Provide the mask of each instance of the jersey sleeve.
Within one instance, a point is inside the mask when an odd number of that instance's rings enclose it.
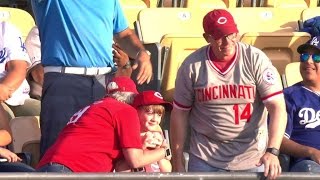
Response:
[[[261,97],[261,98],[264,102],[270,100],[278,95],[282,95],[282,89],[283,91],[281,79],[279,73],[275,67],[272,64],[269,58],[260,50],[256,49],[257,51],[253,53],[253,55],[256,60],[254,64],[254,68],[256,84],[257,84],[257,89]]]
[[[136,148],[141,149],[142,145],[140,137],[140,124],[136,110],[133,108],[127,108],[122,111],[117,113],[116,118],[118,119],[117,122],[117,133],[120,140],[120,146],[123,148]]]
[[[116,34],[128,28],[129,27],[128,24],[127,20],[120,4],[119,1],[115,1],[115,8],[114,6],[115,11],[113,23],[114,29],[113,27],[114,31],[113,33]]]
[[[26,50],[24,42],[23,42],[21,33],[16,27],[11,24],[6,22],[1,25],[6,26],[1,28],[5,28],[4,39],[3,38],[4,46],[8,54],[7,53],[7,57],[8,61],[13,60],[22,60],[26,61],[30,66],[30,61]]]
[[[173,98],[174,100],[173,105],[177,108],[184,110],[190,110],[192,105],[194,101],[194,96],[195,96],[193,88],[192,77],[191,65],[188,63],[183,63],[180,67],[178,71],[175,83],[174,97]]]

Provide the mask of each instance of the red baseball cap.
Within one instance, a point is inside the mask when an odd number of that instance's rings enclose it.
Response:
[[[108,84],[106,90],[107,88],[107,93],[111,93],[116,91],[125,92],[131,92],[137,94],[138,94],[138,92],[136,88],[136,86],[134,82],[130,77],[120,76],[118,77],[114,77]]]
[[[227,35],[234,33],[238,33],[237,25],[235,23],[233,17],[227,10],[221,9],[216,9],[212,11],[211,11],[205,15],[205,17],[203,19],[203,28],[205,33],[212,35],[214,39],[219,39]]]
[[[144,91],[138,94],[134,99],[133,106],[136,108],[141,106],[150,105],[163,105],[167,111],[173,110],[172,109],[172,104],[169,102],[164,101],[162,96],[159,92],[150,90],[146,91]]]

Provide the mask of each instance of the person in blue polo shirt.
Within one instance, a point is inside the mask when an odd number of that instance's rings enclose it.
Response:
[[[62,0],[31,0],[32,7],[39,33],[41,44],[41,62],[44,67],[44,79],[40,120],[41,130],[42,135],[41,138],[40,152],[42,156],[47,148],[52,145],[61,129],[65,126],[71,116],[80,109],[90,104],[104,96],[106,83],[113,77],[112,72],[114,68],[112,49],[113,38],[129,56],[136,60],[139,69],[137,77],[138,85],[150,81],[152,76],[152,66],[150,60],[150,54],[144,47],[132,30],[130,30],[118,0],[98,0],[92,1],[86,0],[82,1],[72,0],[60,1]]]

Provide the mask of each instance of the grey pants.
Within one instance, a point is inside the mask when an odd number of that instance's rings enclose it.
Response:
[[[42,157],[47,149],[53,144],[62,128],[66,125],[72,115],[84,107],[104,97],[106,93],[106,83],[111,79],[113,75],[111,74],[92,76],[87,76],[50,72],[44,74],[44,81],[41,104],[40,124],[41,132],[40,153],[40,157]]]

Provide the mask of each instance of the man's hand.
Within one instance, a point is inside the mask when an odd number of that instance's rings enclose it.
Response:
[[[112,46],[114,50],[112,51],[113,55],[113,59],[115,63],[116,63],[118,67],[122,67],[126,65],[126,64],[129,60],[129,58],[127,54],[122,50],[118,44],[114,43]]]
[[[317,163],[320,164],[320,151],[314,148],[311,148],[310,153],[310,158]]]
[[[266,152],[261,158],[258,164],[255,165],[260,166],[263,164],[264,164],[264,175],[265,177],[269,177],[269,179],[275,179],[280,175],[282,170],[281,169],[280,163],[278,157],[268,152]]]
[[[127,65],[128,63],[131,64],[128,56],[120,47],[118,44],[114,43],[112,46],[114,50],[113,51],[113,61],[117,64],[118,68],[116,74],[115,72],[115,77],[122,76],[132,77],[131,76],[133,70],[131,66],[128,67]]]
[[[13,162],[22,161],[16,154],[12,152],[7,149],[3,148],[0,148],[0,156],[7,159],[9,163],[10,162]]]
[[[0,83],[0,101],[5,101],[10,98],[12,93],[13,93],[13,88],[11,88],[5,85]]]
[[[137,81],[138,84],[142,84],[145,82],[149,83],[152,78],[152,65],[150,60],[150,56],[144,48],[144,46],[136,35],[134,31],[129,28],[126,29],[114,35],[114,41],[120,44],[121,48],[132,58],[136,60],[138,62],[133,67],[134,70],[138,68]]]
[[[138,84],[143,84],[145,82],[149,83],[151,80],[153,75],[152,70],[152,65],[150,60],[150,56],[144,51],[140,51],[137,55],[136,59],[138,63],[138,64],[133,66],[133,69],[139,68],[139,72],[137,76],[137,80]]]

